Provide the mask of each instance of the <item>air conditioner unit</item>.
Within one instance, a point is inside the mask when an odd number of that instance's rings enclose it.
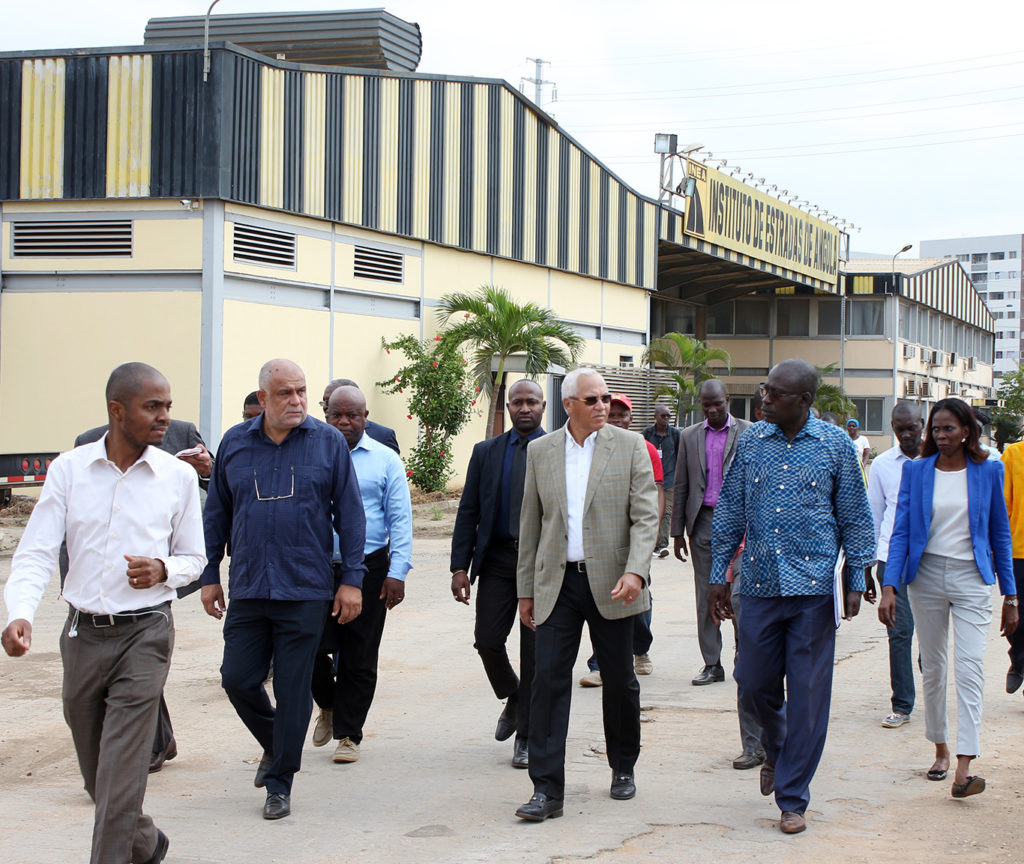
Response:
[[[948,366],[953,367],[957,365],[958,355],[952,352],[948,356]]]
[[[913,359],[916,355],[916,346],[908,344],[903,344],[903,359]]]
[[[975,371],[977,367],[976,357],[972,356],[966,358],[966,367],[967,371]]]
[[[922,398],[932,398],[932,383],[926,381],[919,384],[918,395]]]
[[[917,395],[918,388],[916,379],[908,379],[905,383],[905,395],[909,397],[913,397]]]

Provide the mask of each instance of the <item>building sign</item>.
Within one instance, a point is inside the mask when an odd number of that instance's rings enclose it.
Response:
[[[716,244],[732,251],[830,283],[836,283],[840,240],[840,231],[835,227],[725,174],[688,159],[687,176],[695,181],[686,209],[685,234]]]

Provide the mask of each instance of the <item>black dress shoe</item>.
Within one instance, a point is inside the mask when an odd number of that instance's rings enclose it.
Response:
[[[518,713],[518,700],[514,697],[510,697],[507,701],[502,712],[499,716],[496,728],[495,735],[496,740],[501,741],[507,740],[515,732],[517,723]]]
[[[517,809],[515,815],[523,820],[540,822],[550,818],[557,818],[563,816],[563,800],[551,798],[543,793],[535,793],[528,802]]]
[[[759,781],[761,794],[764,796],[770,796],[774,790],[775,774],[775,763],[765,760],[761,766]]]
[[[725,681],[724,668],[720,665],[706,665],[699,674],[691,680],[691,684],[696,686]]]
[[[634,777],[632,773],[624,774],[613,774],[610,790],[610,797],[617,800],[628,800],[633,798],[636,793],[636,789]]]
[[[273,762],[273,756],[270,752],[264,751],[256,772],[254,780],[254,784],[256,788],[263,788],[265,784],[265,777],[269,770]]]
[[[263,811],[263,819],[274,820],[286,817],[290,814],[290,799],[289,795],[278,793],[270,793],[267,796]]]
[[[758,751],[753,753],[744,753],[732,761],[733,768],[737,770],[746,770],[751,769],[760,765],[765,761],[765,756],[763,752]]]
[[[512,766],[516,768],[525,769],[529,767],[528,748],[528,739],[517,737],[514,744],[514,752],[512,760]]]
[[[160,771],[165,761],[169,761],[173,759],[178,755],[176,745],[176,740],[172,737],[164,751],[153,754],[149,769],[149,773],[155,773]]]
[[[157,834],[157,844],[153,855],[142,864],[160,864],[164,859],[167,853],[169,846],[169,841],[166,835],[158,829]]]
[[[1015,693],[1024,683],[1024,670],[1020,670],[1011,665],[1006,676],[1006,692],[1010,694]]]

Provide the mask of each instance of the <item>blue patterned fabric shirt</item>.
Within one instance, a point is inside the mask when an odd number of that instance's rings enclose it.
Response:
[[[737,594],[762,597],[825,595],[833,593],[833,573],[839,550],[844,548],[850,569],[850,590],[864,591],[864,569],[874,561],[874,536],[873,521],[855,448],[845,431],[810,416],[803,428],[790,442],[776,425],[763,420],[746,429],[737,443],[736,454],[726,476],[713,517],[711,584],[724,584],[729,563],[747,532],[742,564],[743,576]]]

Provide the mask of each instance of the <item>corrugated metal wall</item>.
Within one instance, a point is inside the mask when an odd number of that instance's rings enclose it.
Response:
[[[506,85],[494,82],[298,70],[222,48],[214,50],[214,73],[204,86],[199,51],[167,51],[126,55],[88,54],[0,61],[0,197],[9,199],[175,197],[222,197],[654,289],[658,206],[627,188]]]

